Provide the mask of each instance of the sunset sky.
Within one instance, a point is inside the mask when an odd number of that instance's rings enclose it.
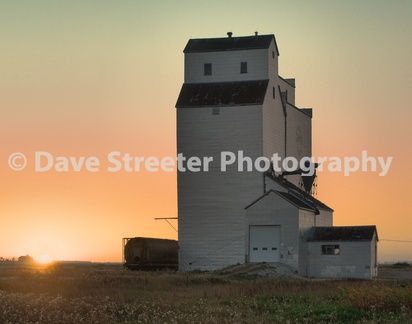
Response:
[[[334,209],[334,225],[377,225],[379,237],[379,261],[412,260],[412,123],[412,2],[408,0],[386,1],[367,0],[249,1],[61,1],[41,0],[37,1],[2,1],[0,16],[0,257],[17,257],[28,254],[38,261],[65,260],[122,261],[121,238],[139,236],[177,238],[177,232],[164,221],[154,221],[155,217],[177,217],[176,172],[107,172],[107,155],[113,150],[139,157],[176,157],[175,105],[183,80],[183,49],[190,38],[225,37],[229,30],[236,36],[259,34],[275,34],[280,53],[279,62],[280,76],[296,79],[296,103],[298,107],[313,107],[313,155],[331,157],[360,156],[365,149],[371,157],[394,157],[388,175],[381,177],[375,172],[358,172],[346,177],[341,173],[324,171],[318,175],[318,198]],[[49,152],[54,157],[97,157],[101,162],[100,171],[35,172],[35,152]],[[13,171],[8,164],[9,156],[16,152],[25,153],[28,165],[21,171]]]

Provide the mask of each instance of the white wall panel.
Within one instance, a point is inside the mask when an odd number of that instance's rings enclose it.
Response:
[[[246,156],[250,156],[253,160],[262,155],[262,137],[261,106],[243,106],[241,107],[221,107],[218,115],[213,115],[213,108],[187,108],[177,109],[177,133],[178,153],[183,153],[187,158],[192,156],[207,157],[213,157],[209,172],[178,172],[179,254],[179,265],[181,270],[188,270],[197,269],[210,270],[245,261],[244,243],[245,239],[244,223],[245,213],[244,207],[263,192],[263,180],[261,174],[256,171],[250,172],[238,172],[238,165],[228,166],[227,172],[221,172],[221,165],[220,156],[222,151],[229,151],[236,154],[241,149]]]
[[[245,229],[246,233],[249,229],[249,226],[258,225],[275,225],[280,226],[281,231],[280,236],[281,240],[280,257],[280,261],[298,271],[299,251],[299,231],[298,220],[299,210],[294,206],[273,192],[270,193],[251,206],[247,210],[247,223]],[[249,242],[247,242],[245,247],[249,247]]]
[[[372,278],[371,255],[371,246],[370,241],[323,241],[319,242],[309,242],[308,245],[309,270],[308,277],[327,278],[347,277],[356,278]],[[338,255],[322,255],[322,245],[339,245],[340,251]]]
[[[268,70],[267,53],[267,49],[256,49],[252,50],[244,50],[224,51],[212,52],[190,53],[185,53],[185,72],[184,83],[200,83],[219,82],[236,81],[259,80],[264,80],[269,79]],[[212,75],[204,75],[204,63],[212,63]],[[247,73],[240,73],[240,68],[241,62],[248,62]]]

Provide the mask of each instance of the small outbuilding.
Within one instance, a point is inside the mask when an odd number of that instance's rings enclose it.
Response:
[[[347,277],[356,278],[371,278],[377,276],[377,248],[378,236],[376,226],[330,226],[328,227],[314,227],[308,242],[308,256],[309,262],[308,273],[308,277],[327,278]]]

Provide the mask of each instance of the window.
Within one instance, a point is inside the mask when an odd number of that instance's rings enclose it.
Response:
[[[247,62],[241,62],[240,69],[240,73],[247,73]]]
[[[276,97],[276,89],[277,88],[273,87],[273,99],[277,98]]]
[[[218,107],[213,107],[212,111],[212,115],[220,115],[220,108]]]
[[[210,63],[205,63],[204,66],[204,75],[212,75],[212,64]]]
[[[272,51],[272,56],[273,60],[275,57],[275,53],[276,52]]]
[[[321,248],[322,248],[321,253],[322,251],[322,255],[336,255],[340,254],[340,249],[339,245],[322,245]]]

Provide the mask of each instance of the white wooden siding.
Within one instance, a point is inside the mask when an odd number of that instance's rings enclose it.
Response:
[[[308,242],[308,249],[309,266],[308,277],[326,278],[347,278],[372,278],[372,272],[374,268],[372,266],[371,253],[371,241],[320,241],[318,242]],[[339,245],[340,253],[336,255],[322,255],[321,250],[321,245]]]
[[[299,230],[299,269],[298,273],[303,276],[307,276],[309,264],[308,263],[308,253],[307,255],[308,247],[307,242],[312,228],[315,224],[315,220],[317,216],[314,212],[305,210],[299,210],[299,224],[298,222]]]
[[[272,190],[285,192],[289,191],[283,186],[282,186],[277,182],[268,177],[265,178],[266,191]]]
[[[248,208],[246,214],[247,218],[245,228],[245,232],[249,231],[249,226],[256,225],[276,225],[280,226],[281,234],[280,262],[289,266],[298,271],[299,255],[299,227],[298,223],[299,209],[294,206],[274,192],[270,192],[270,193]],[[249,243],[247,240],[245,247],[249,247]]]
[[[280,251],[281,255],[280,262],[285,264],[296,270],[300,276],[319,276],[309,269],[315,264],[310,260],[311,256],[308,253],[308,240],[314,226],[319,222],[331,227],[332,219],[332,212],[321,210],[321,216],[317,215],[312,211],[300,209],[275,193],[270,192],[254,204],[247,209],[246,217],[245,231],[248,231],[250,226],[255,225],[276,225],[280,226],[281,234],[281,247]],[[271,184],[270,187],[276,187],[276,185]],[[249,248],[249,241],[245,244]],[[322,220],[317,219],[321,217]]]
[[[378,268],[377,249],[377,237],[375,232],[373,236],[373,237],[370,244],[371,244],[370,250],[371,252],[371,277],[377,277],[378,275]]]
[[[235,81],[258,80],[264,80],[269,79],[268,70],[267,54],[268,50],[266,49],[254,49],[252,50],[242,50],[224,51],[212,52],[190,53],[185,53],[185,83],[199,83],[220,82]],[[212,75],[204,75],[204,63],[212,63]],[[241,62],[247,62],[247,73],[240,73],[240,68]]]
[[[316,215],[315,224],[315,226],[321,227],[322,226],[333,226],[333,212],[328,210],[319,209],[319,215]]]
[[[291,105],[295,105],[295,86],[293,86],[284,79],[281,77],[279,77],[279,84],[282,92],[287,91],[287,102],[291,104]],[[294,81],[296,80],[294,79],[293,79]]]
[[[267,51],[267,53],[268,71],[269,75],[268,79],[275,80],[277,79],[279,74],[278,63],[278,55],[275,42],[274,43],[273,39]],[[274,53],[274,57],[272,56],[272,52]]]
[[[312,121],[311,117],[307,115],[297,108],[287,104],[287,156],[296,158],[299,160],[304,157],[312,157]]]
[[[213,108],[183,108],[177,109],[177,145],[178,153],[182,153],[186,157],[196,156],[201,157],[213,157],[209,172],[178,172],[178,206],[179,228],[179,269],[184,270],[200,269],[210,270],[245,261],[245,235],[244,226],[245,212],[244,207],[261,194],[263,190],[263,181],[262,176],[258,171],[248,172],[237,172],[237,165],[229,167],[226,172],[220,172],[220,154],[224,151],[229,151],[237,154],[237,150],[242,150],[246,156],[250,156],[253,160],[262,155],[262,106],[238,106],[236,107],[220,107],[220,115],[212,115]]]
[[[311,117],[302,112],[301,110],[287,103],[287,123],[286,130],[287,128],[286,137],[286,156],[296,158],[300,162],[302,158],[307,157],[312,157],[312,121]],[[292,175],[286,178],[295,185],[299,185],[300,177]]]
[[[264,156],[271,158],[273,154],[277,153],[282,159],[285,157],[285,119],[281,101],[281,97],[278,91],[278,88],[275,82],[276,78],[270,80],[263,107],[263,148]],[[273,98],[273,87],[275,87],[276,94],[275,98]]]

